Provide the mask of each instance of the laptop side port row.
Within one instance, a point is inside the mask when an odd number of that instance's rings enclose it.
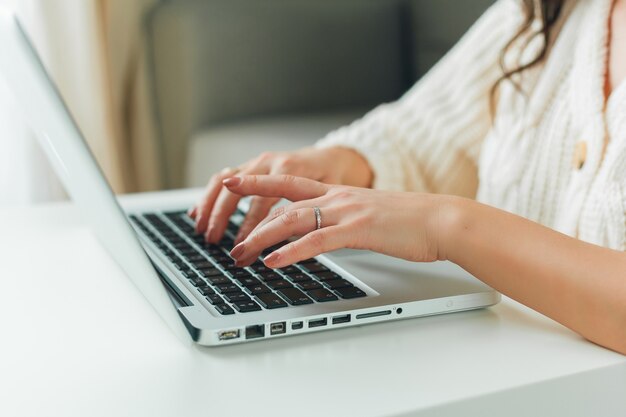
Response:
[[[282,334],[286,333],[286,322],[276,322],[278,323],[274,323],[270,324],[270,335],[275,335]]]
[[[351,321],[351,315],[349,314],[345,314],[347,315],[334,316],[332,319],[332,323],[333,325],[347,323]]]
[[[322,318],[318,319],[308,320],[308,327],[310,328],[326,326],[328,321],[327,318]]]

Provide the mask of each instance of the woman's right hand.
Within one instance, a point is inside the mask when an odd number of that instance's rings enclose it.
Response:
[[[305,148],[297,151],[285,152],[266,152],[235,169],[226,168],[222,171],[213,175],[209,181],[202,199],[188,213],[196,221],[196,232],[204,235],[207,242],[216,243],[222,239],[230,217],[234,212],[241,197],[231,192],[223,186],[223,180],[236,175],[287,174],[311,179],[330,184],[338,184],[362,187],[370,187],[373,176],[369,163],[358,153],[351,149],[339,147],[329,148]],[[278,199],[263,197],[253,197],[249,209],[236,237],[235,244],[241,242],[267,215]]]

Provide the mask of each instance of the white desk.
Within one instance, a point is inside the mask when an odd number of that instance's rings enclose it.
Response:
[[[388,323],[220,348],[184,348],[91,235],[71,203],[32,208],[0,210],[0,278],[0,313],[3,336],[0,345],[0,416],[217,416],[265,414],[273,416],[377,416],[404,415],[437,416],[457,415],[550,416],[626,416],[626,357],[589,343],[563,327],[506,298],[492,309]]]

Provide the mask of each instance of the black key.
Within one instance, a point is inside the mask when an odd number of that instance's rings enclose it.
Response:
[[[219,275],[217,276],[223,276],[223,274],[219,269],[212,267],[209,268],[199,269],[199,274],[206,277]]]
[[[310,263],[314,263],[318,261],[314,258],[309,258],[298,262],[298,264],[302,265]]]
[[[288,288],[286,289],[282,289],[278,291],[280,295],[284,297],[290,304],[295,305],[299,305],[310,304],[314,302],[301,291],[295,288]]]
[[[339,299],[335,295],[326,289],[321,288],[323,289],[319,289],[313,290],[308,292],[308,295],[314,299],[315,301],[320,302],[333,301]]]
[[[303,269],[306,271],[310,273],[316,273],[320,272],[329,271],[329,269],[317,261],[315,262],[302,265]]]
[[[227,271],[236,279],[238,279],[248,277],[252,277],[251,273],[244,269],[240,268],[240,269],[231,270]]]
[[[231,270],[237,270],[242,268],[236,265],[234,260],[231,259],[230,261],[220,263],[221,266],[225,269],[230,271]]]
[[[251,300],[250,297],[242,292],[238,292],[240,293],[229,293],[224,296],[224,298],[228,301],[232,303],[236,302],[249,301]]]
[[[188,255],[184,255],[187,260],[192,263],[199,263],[206,262],[206,258],[204,256],[197,254],[197,251],[196,254]]]
[[[330,271],[326,271],[326,272],[315,273],[315,277],[322,281],[326,281],[330,280],[341,279],[342,277],[334,272]]]
[[[307,281],[302,281],[297,283],[296,286],[301,289],[305,291],[308,291],[323,288],[321,284],[316,281],[311,280]]]
[[[197,287],[206,286],[206,282],[202,279],[198,277],[197,277],[190,279],[193,285]]]
[[[227,315],[234,314],[234,310],[229,306],[226,304],[219,304],[215,305],[215,307],[218,312],[223,315]]]
[[[212,288],[209,288],[211,287],[204,285],[206,286],[201,286],[198,288],[200,292],[201,293],[206,296],[210,295],[215,294],[215,293]]]
[[[211,294],[205,297],[211,304],[223,304],[224,302],[224,300],[219,295],[215,294]]]
[[[268,286],[275,290],[289,288],[293,288],[293,285],[287,281],[282,279],[280,280],[271,281],[267,282]]]
[[[301,272],[300,269],[293,265],[291,265],[284,268],[280,268],[280,271],[285,274],[288,274],[297,273]]]
[[[193,278],[198,276],[195,271],[194,271],[191,269],[185,269],[180,271],[183,276],[187,278]]]
[[[271,270],[270,271],[262,272],[258,274],[260,275],[262,280],[266,282],[271,281],[278,280],[282,279],[282,276],[281,276],[277,273]]]
[[[242,286],[249,287],[259,285],[261,285],[260,281],[252,276],[248,276],[248,277],[239,278],[235,278]]]
[[[211,276],[206,278],[211,284],[216,285],[224,284],[228,284],[232,283],[231,279],[227,277],[223,276]]]
[[[297,273],[293,273],[288,275],[288,279],[294,282],[308,281],[311,280],[311,277],[303,272],[299,272]]]
[[[254,263],[251,267],[255,272],[260,273],[272,271],[272,269],[266,266],[261,262],[257,262],[259,263]]]
[[[193,264],[196,268],[200,270],[205,269],[209,269],[214,268],[214,265],[204,258],[202,259],[204,260],[197,262],[193,263]]]
[[[261,307],[255,302],[251,300],[252,301],[247,301],[237,302],[233,303],[234,307],[240,312],[245,313],[243,312],[248,312],[261,310]]]
[[[353,285],[352,283],[344,279],[338,279],[334,280],[331,280],[323,282],[325,286],[331,289],[343,288],[348,287],[352,287]]]
[[[264,308],[269,309],[287,307],[287,303],[275,293],[267,293],[263,294],[256,295],[258,300]]]
[[[217,291],[223,294],[234,292],[239,292],[241,291],[240,287],[233,283],[229,283],[231,284],[224,284],[216,285],[216,287]]]
[[[345,288],[339,288],[335,290],[335,294],[336,293],[341,297],[347,299],[362,297],[366,296],[365,292],[356,287],[347,287]]]
[[[246,289],[250,294],[255,295],[271,292],[272,292],[266,285],[259,283],[258,285],[250,286],[246,287]]]

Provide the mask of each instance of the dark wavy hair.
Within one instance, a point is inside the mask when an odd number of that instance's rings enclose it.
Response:
[[[565,0],[522,0],[525,15],[521,26],[512,38],[506,45],[500,55],[500,66],[503,74],[494,85],[491,93],[493,110],[493,99],[499,85],[506,80],[511,81],[518,92],[524,93],[520,86],[516,81],[512,79],[513,76],[533,67],[540,63],[546,58],[550,37],[561,14]],[[511,49],[521,37],[527,35],[524,47],[537,37],[541,37],[543,45],[538,54],[530,61],[512,68],[507,68],[505,64],[505,58]],[[530,33],[533,24],[537,19],[541,24],[537,29]]]

